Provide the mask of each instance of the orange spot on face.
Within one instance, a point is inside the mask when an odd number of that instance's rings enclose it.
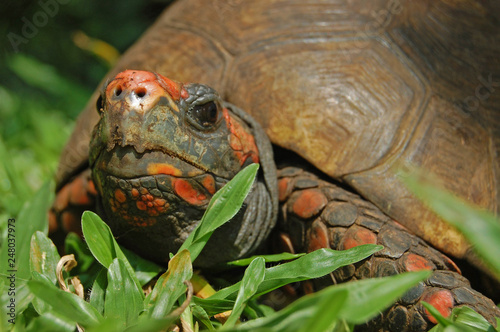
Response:
[[[343,242],[343,246],[345,250],[361,245],[366,244],[377,244],[377,238],[375,234],[369,230],[363,227],[354,226],[347,230],[344,236]]]
[[[207,199],[206,195],[202,193],[197,190],[187,181],[183,179],[173,179],[173,187],[177,195],[190,204],[195,205],[201,205],[205,204]]]
[[[155,163],[153,163],[148,165],[147,170],[148,174],[151,175],[163,174],[168,175],[179,177],[182,176],[182,171],[173,166],[169,164]]]
[[[143,201],[138,201],[137,200],[136,205],[139,210],[141,210],[145,211],[147,208],[146,202],[145,204]]]
[[[404,263],[406,270],[410,272],[412,271],[427,270],[433,270],[434,268],[430,262],[428,260],[421,256],[416,254],[411,253],[406,256]]]
[[[116,189],[114,193],[114,196],[117,201],[121,203],[124,203],[126,200],[126,196],[122,190],[118,189]]]
[[[211,194],[213,195],[214,194],[216,190],[215,187],[215,183],[214,179],[211,175],[207,175],[203,178],[202,183],[203,187]]]
[[[320,190],[316,189],[308,189],[300,192],[299,196],[297,198],[293,204],[292,208],[294,213],[298,216],[302,218],[307,219],[319,213],[324,207],[327,203],[327,199]]]
[[[166,204],[166,200],[165,199],[156,198],[153,202],[155,206],[164,206]]]
[[[136,188],[133,188],[131,191],[132,196],[135,198],[136,198],[138,197],[140,193],[139,192]]]
[[[290,179],[288,178],[283,178],[278,181],[279,199],[279,201],[282,202],[287,198],[288,194],[288,188],[290,181]]]
[[[253,135],[246,130],[239,122],[231,117],[227,109],[225,107],[223,110],[223,114],[228,128],[231,133],[229,140],[229,144],[234,151],[236,156],[240,162],[240,165],[243,165],[249,157],[254,163],[259,163],[258,149],[255,143]]]
[[[451,313],[454,304],[454,300],[452,295],[450,291],[446,290],[436,290],[438,291],[431,292],[425,295],[421,300],[430,304],[438,310],[440,314],[445,317],[449,317]],[[432,323],[436,324],[437,320],[426,310],[427,317]]]

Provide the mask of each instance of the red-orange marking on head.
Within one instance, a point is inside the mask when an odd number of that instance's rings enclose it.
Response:
[[[227,109],[225,107],[223,110],[223,114],[228,128],[231,133],[229,140],[230,147],[235,151],[235,155],[239,160],[242,166],[249,157],[254,163],[259,163],[258,149],[256,145],[255,140],[252,134],[247,131],[239,122],[231,117]]]
[[[298,216],[302,218],[307,219],[319,213],[324,207],[328,203],[327,199],[321,191],[317,189],[307,189],[302,191],[293,204],[292,208],[294,213]]]
[[[422,300],[430,304],[438,310],[440,314],[447,318],[450,316],[452,309],[454,305],[454,300],[452,295],[450,291],[446,290],[437,290],[439,291],[432,292],[424,295]],[[432,323],[436,324],[437,320],[426,310],[427,317]]]
[[[148,165],[147,170],[148,174],[151,175],[155,175],[162,174],[174,176],[178,177],[182,175],[182,171],[175,167],[169,164],[159,163],[153,163]]]
[[[132,196],[135,198],[139,197],[139,195],[140,195],[138,190],[135,188],[134,187],[131,191]]]
[[[206,195],[202,193],[197,190],[187,181],[183,179],[173,179],[173,187],[177,195],[183,199],[190,204],[195,205],[201,205],[205,204],[207,199]]]
[[[215,186],[215,182],[213,176],[207,174],[203,179],[202,182],[203,187],[211,194],[213,195],[214,194],[216,190]]]
[[[353,227],[346,231],[344,236],[343,243],[344,250],[346,250],[360,245],[367,244],[377,244],[377,238],[375,234],[369,230],[363,227]]]
[[[121,190],[120,189],[116,189],[114,193],[114,196],[117,201],[121,203],[124,203],[126,201],[126,197],[125,193]]]
[[[422,256],[411,253],[406,256],[404,264],[407,271],[412,272],[410,271],[429,270],[433,270],[434,268],[430,262]]]

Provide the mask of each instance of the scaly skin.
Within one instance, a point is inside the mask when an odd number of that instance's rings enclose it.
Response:
[[[88,173],[83,173],[59,192],[51,215],[52,221],[63,218],[67,229],[74,226],[68,206],[93,204],[93,183],[95,183],[97,210],[110,226],[119,241],[144,256],[159,262],[167,262],[170,252],[175,252],[201,218],[213,194],[249,163],[259,162],[262,169],[239,214],[215,233],[195,264],[204,267],[249,255],[263,244],[277,220],[278,198],[282,205],[282,217],[279,223],[284,248],[290,251],[312,251],[319,248],[347,249],[366,243],[384,244],[384,249],[360,263],[342,268],[329,277],[313,281],[316,289],[335,282],[344,282],[357,279],[386,276],[409,271],[427,269],[435,271],[432,277],[412,289],[389,310],[360,329],[364,331],[427,331],[435,321],[422,307],[421,301],[429,302],[447,317],[453,307],[465,305],[472,307],[492,322],[500,313],[491,300],[472,290],[453,262],[384,214],[372,204],[350,192],[298,168],[284,168],[277,177],[271,146],[258,124],[237,107],[223,102],[214,90],[201,84],[182,84],[150,72],[129,70],[118,74],[102,92],[98,107],[100,120],[93,133],[90,150],[91,181]]]
[[[383,245],[385,249],[359,263],[345,267],[333,272],[330,276],[314,281],[315,291],[332,283],[338,283],[367,278],[388,276],[405,272],[425,269],[434,271],[433,275],[426,281],[415,286],[391,307],[379,316],[365,325],[358,327],[358,331],[425,331],[433,326],[437,321],[422,307],[421,300],[430,303],[444,316],[449,316],[454,307],[469,306],[495,324],[495,317],[500,317],[500,311],[490,299],[472,289],[468,280],[461,275],[457,266],[447,257],[431,247],[421,239],[408,232],[404,227],[381,212],[377,207],[358,196],[331,183],[320,180],[314,175],[299,168],[290,167],[278,170],[279,196],[282,214],[278,227],[283,232],[280,237],[282,243],[281,248],[289,251],[308,252],[321,248],[344,250],[358,245],[370,243]]]

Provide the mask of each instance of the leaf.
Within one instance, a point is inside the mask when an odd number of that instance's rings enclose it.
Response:
[[[31,320],[26,329],[27,331],[48,332],[71,332],[75,331],[76,327],[74,321],[61,316],[54,312],[49,311],[44,313],[44,314]]]
[[[106,290],[108,281],[107,280],[107,271],[105,268],[101,268],[92,286],[89,302],[100,314],[104,314],[104,307]]]
[[[10,238],[15,245],[15,267],[11,267],[3,262],[9,262],[7,258],[13,258],[8,256],[8,245],[3,245],[0,258],[2,263],[0,266],[0,275],[8,275],[8,270],[16,270],[16,276],[17,280],[27,280],[31,277],[30,260],[30,244],[32,235],[37,231],[47,233],[48,229],[47,212],[53,197],[50,187],[50,183],[46,182],[37,192],[30,201],[26,202],[18,217],[15,222],[11,222],[12,228],[12,232],[8,233],[14,236],[8,235],[7,241],[3,242],[7,244]]]
[[[319,278],[339,268],[359,261],[382,249],[382,246],[369,244],[359,246],[343,251],[337,251],[330,249],[321,249],[317,250],[290,262],[279,265],[266,269],[265,278],[257,291],[257,295],[261,295],[287,284],[308,279]],[[226,299],[233,298],[238,290],[240,282],[223,289],[212,296],[208,299]]]
[[[236,260],[229,262],[225,263],[226,265],[233,266],[247,266],[256,258],[260,257],[264,259],[266,263],[278,262],[296,259],[305,255],[305,253],[293,254],[285,252],[284,253],[268,255],[258,255],[247,258]]]
[[[200,222],[195,229],[191,233],[178,251],[186,249],[191,253],[191,259],[194,261],[198,256],[213,232],[216,229],[233,218],[240,209],[251,188],[258,170],[259,164],[252,164],[241,170],[237,175],[222,188],[214,194]]]
[[[165,268],[163,268],[153,262],[150,261],[143,258],[131,251],[125,248],[121,248],[126,257],[133,269],[142,287],[149,282]]]
[[[494,327],[482,316],[471,308],[465,306],[463,307],[457,307],[452,310],[451,318],[455,325],[457,322],[458,324],[468,326],[475,329],[479,331],[489,331],[487,332],[495,331]]]
[[[473,245],[474,250],[488,263],[496,274],[500,279],[500,238],[500,220],[491,213],[485,210],[472,207],[469,203],[444,190],[437,188],[429,178],[424,176],[422,171],[416,171],[417,175],[405,177],[405,182],[409,189],[414,193],[437,214],[443,219],[455,226]]]
[[[328,287],[316,293],[302,297],[284,309],[269,316],[246,322],[236,327],[234,331],[251,331],[263,329],[271,329],[275,332],[282,331],[299,331],[317,323],[308,320],[320,314],[320,309],[332,308],[333,317],[329,328],[336,322],[345,321],[358,324],[366,321],[385,309],[412,286],[430,276],[430,271],[420,271],[382,278],[367,279]],[[319,328],[323,329],[328,323],[326,316],[321,322],[317,322]]]
[[[334,325],[337,320],[338,315],[345,303],[348,295],[348,291],[339,291],[335,297],[331,296],[325,297],[317,303],[311,316],[305,321],[300,330],[301,332],[318,331],[330,331],[332,326]]]
[[[90,211],[85,211],[82,216],[82,229],[87,245],[94,256],[104,267],[109,268],[110,265],[115,258],[120,258],[124,264],[138,288],[141,289],[141,285],[132,267],[116,241],[113,236],[109,226],[96,214]]]
[[[96,261],[88,247],[81,238],[76,233],[72,233],[67,234],[65,240],[65,250],[66,254],[75,254],[75,259],[78,263],[78,265],[73,271],[87,272],[91,266]]]
[[[192,268],[190,254],[188,250],[182,250],[169,261],[168,269],[158,280],[150,295],[146,300],[146,307],[149,313],[149,318],[161,319],[165,318],[172,310],[174,305],[177,300],[186,290],[184,282],[189,281],[192,276]]]
[[[258,288],[264,279],[265,271],[265,263],[263,258],[259,257],[253,260],[248,267],[245,272],[242,280],[240,284],[240,288],[233,307],[232,312],[228,319],[224,325],[224,329],[233,327],[239,318],[245,307],[247,302],[254,296],[258,289]]]
[[[125,265],[125,264],[120,258],[115,258],[109,267],[107,272],[108,278],[108,284],[106,289],[105,304],[104,302],[105,308],[104,314],[105,318],[120,319],[124,328],[132,325],[137,322],[139,315],[144,309],[142,289],[138,288]]]
[[[58,263],[60,259],[60,256],[53,242],[43,233],[39,231],[36,231],[31,238],[30,255],[30,260],[31,272],[35,271],[46,276],[54,284],[57,282],[56,269]]]
[[[97,325],[102,320],[102,316],[98,313],[96,309],[75,294],[69,293],[59,289],[54,286],[49,287],[46,282],[42,282],[37,280],[28,281],[29,288],[33,294],[53,307],[53,311],[67,318],[80,324],[84,327],[89,327]]]

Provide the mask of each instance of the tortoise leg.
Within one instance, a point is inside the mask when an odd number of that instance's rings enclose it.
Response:
[[[86,170],[77,175],[73,180],[60,189],[51,208],[48,213],[49,215],[49,233],[54,242],[61,244],[66,234],[70,232],[74,232],[81,235],[81,215],[86,210],[93,210],[95,206],[95,198],[97,194],[91,176],[90,168]]]
[[[335,271],[328,277],[313,281],[315,290],[331,284],[367,278],[388,276],[409,271],[426,269],[435,271],[430,278],[414,287],[391,307],[376,318],[359,329],[363,331],[427,331],[437,322],[420,303],[425,301],[433,305],[445,316],[449,316],[453,307],[468,306],[474,309],[494,324],[495,317],[500,317],[500,311],[490,299],[472,289],[468,280],[460,274],[458,267],[446,256],[431,247],[421,239],[412,234],[401,225],[384,214],[376,206],[356,195],[334,184],[320,180],[314,175],[298,168],[287,167],[279,171],[279,195],[283,217],[280,222],[281,239],[282,247],[299,252],[310,251],[326,247],[338,250],[345,250],[358,245],[370,243],[383,245],[385,249],[358,263]],[[306,284],[306,288],[311,288],[312,284]]]

